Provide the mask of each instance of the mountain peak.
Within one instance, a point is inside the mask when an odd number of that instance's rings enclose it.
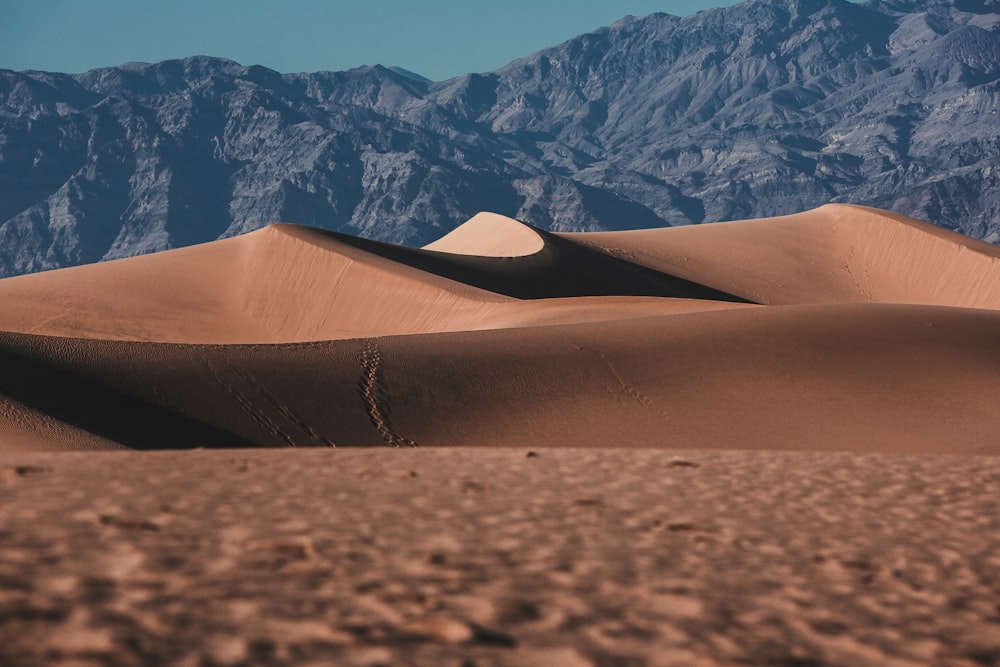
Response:
[[[419,74],[403,68],[395,66],[389,66],[387,69],[405,78],[410,79],[419,83],[433,83],[432,80]]]

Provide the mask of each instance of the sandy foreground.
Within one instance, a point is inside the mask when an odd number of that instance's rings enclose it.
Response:
[[[639,449],[556,449],[421,448],[415,449],[251,450],[139,453],[25,453],[0,456],[0,651],[5,665],[71,664],[602,665],[992,665],[1000,658],[1000,458],[918,456]]]
[[[0,280],[0,665],[294,664],[543,665],[1000,665],[1000,249],[906,218],[864,207],[833,205],[793,216],[680,228],[554,235],[490,213],[479,215],[425,249],[408,249],[290,224],[173,252]]]

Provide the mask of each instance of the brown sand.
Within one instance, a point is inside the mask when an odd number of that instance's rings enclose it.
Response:
[[[840,302],[912,303],[1000,309],[1000,248],[925,223],[876,209],[847,205],[829,205],[804,213],[774,218],[655,230],[563,235],[564,237],[608,252],[631,262],[701,282],[763,304],[777,305]]]
[[[550,237],[546,251],[517,260],[412,250],[292,225],[275,225],[245,236],[147,256],[0,280],[0,330],[67,337],[185,343],[238,343],[293,342],[384,335],[484,329],[538,322],[576,322],[733,307],[734,303],[670,297],[718,297],[716,292]],[[495,234],[491,218],[475,218],[483,223],[485,235]],[[536,233],[516,222],[527,233]]]
[[[1,281],[0,354],[8,371],[0,379],[0,447],[8,449],[289,445],[677,446],[1000,454],[1000,347],[1000,250],[912,220],[852,206],[828,206],[798,216],[652,231],[551,235],[501,216],[481,214],[427,249],[413,250],[290,225],[275,226],[242,237],[149,256]]]
[[[161,254],[0,281],[0,665],[288,664],[545,665],[983,665],[1000,663],[1000,562],[997,558],[1000,429],[1000,250],[918,222],[858,206],[829,206],[795,216],[675,229],[552,235],[485,213],[423,250],[408,249],[290,225]],[[235,448],[190,452],[47,452],[39,450],[184,449]]]
[[[543,250],[545,243],[544,237],[536,230],[513,219],[493,213],[483,212],[475,216],[467,222],[433,243],[426,245],[423,249],[449,253],[493,257],[521,257],[534,254]]]
[[[196,452],[0,454],[0,662],[5,665],[453,665],[602,666],[817,665],[851,667],[978,667],[1000,663],[1000,458],[706,451],[544,449],[529,459],[525,448],[380,450],[245,450]]]
[[[193,346],[12,335],[0,335],[0,359],[7,371],[0,379],[0,390],[11,400],[105,439],[139,449],[201,446],[394,445],[721,447],[1000,454],[1000,346],[1000,311],[879,304],[830,304],[729,310],[595,323],[261,346]]]

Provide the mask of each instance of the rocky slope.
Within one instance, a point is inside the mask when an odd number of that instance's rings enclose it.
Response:
[[[369,67],[343,72],[288,74],[203,56],[152,64],[134,63],[75,75],[0,71],[0,275],[10,275],[151,252],[233,235],[279,221],[297,222],[398,243],[421,244],[436,238],[480,210],[492,210],[552,230],[600,230],[684,224],[791,213],[832,201],[862,203],[918,217],[990,241],[1000,241],[1000,11],[997,0],[875,0],[861,5],[839,0],[754,0],[682,18],[662,14],[628,19],[497,69],[434,83],[399,68]]]

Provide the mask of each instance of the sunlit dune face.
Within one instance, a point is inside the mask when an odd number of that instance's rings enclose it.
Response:
[[[528,446],[674,446],[918,452],[996,453],[1000,321],[999,254],[995,248],[921,223],[871,209],[839,205],[779,218],[633,232],[550,234],[494,214],[481,214],[435,243],[419,251],[292,225],[273,226],[244,236],[164,253],[0,281],[2,355],[7,374],[0,382],[0,436],[7,447],[48,448],[110,447],[423,445]]]

